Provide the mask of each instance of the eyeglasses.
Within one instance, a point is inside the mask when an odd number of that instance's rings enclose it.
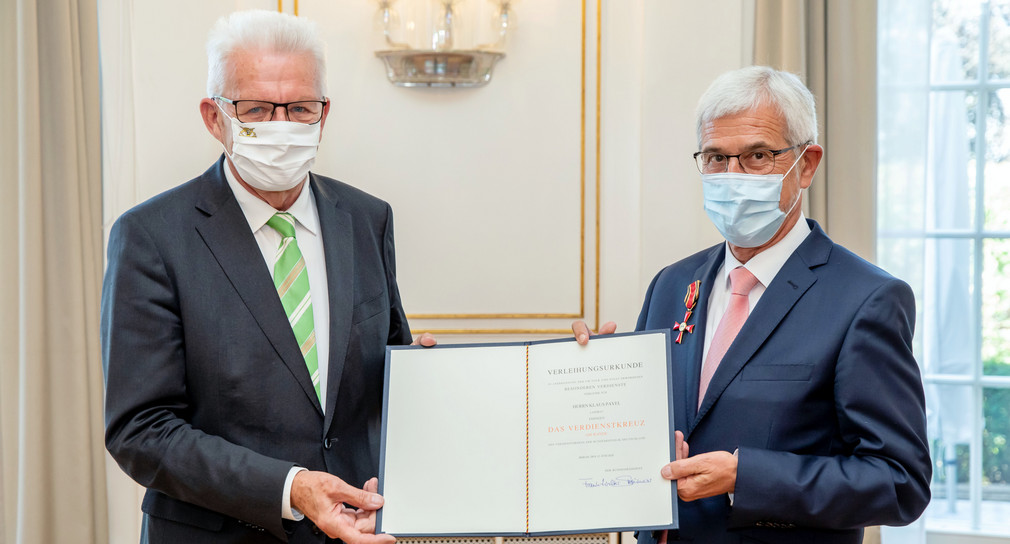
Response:
[[[807,144],[799,144],[778,150],[758,149],[739,154],[726,154],[714,152],[697,152],[693,154],[697,167],[701,173],[706,174],[727,172],[731,158],[737,158],[741,168],[747,173],[754,174],[767,174],[774,170],[777,156],[786,152]]]
[[[314,124],[319,122],[328,100],[320,100],[300,101],[285,103],[275,103],[267,101],[253,100],[233,100],[220,96],[216,96],[212,98],[234,105],[237,121],[249,123],[270,121],[273,117],[275,109],[279,107],[284,108],[287,120],[294,122],[306,124]]]

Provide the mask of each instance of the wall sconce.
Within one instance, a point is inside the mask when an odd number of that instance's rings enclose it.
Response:
[[[377,0],[378,6],[376,22],[383,35],[386,49],[377,51],[375,55],[384,61],[388,78],[395,85],[405,87],[476,87],[485,85],[490,81],[495,63],[505,57],[504,50],[507,33],[516,26],[512,5],[517,0],[486,0],[490,5],[468,5],[467,0],[409,0],[402,25],[400,14],[392,7],[398,0]],[[491,25],[481,25],[480,20],[489,21]]]

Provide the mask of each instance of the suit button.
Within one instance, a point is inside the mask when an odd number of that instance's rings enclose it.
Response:
[[[327,450],[331,449],[332,443],[331,439],[328,437],[324,439],[323,443],[323,447]]]

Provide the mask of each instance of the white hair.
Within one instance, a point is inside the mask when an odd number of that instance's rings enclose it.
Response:
[[[238,51],[260,51],[285,54],[310,54],[315,60],[315,85],[321,97],[325,95],[326,87],[325,50],[323,42],[318,37],[315,23],[306,19],[278,12],[263,10],[248,10],[235,12],[220,18],[211,29],[207,42],[208,68],[207,93],[209,97],[217,96],[224,92],[226,84],[230,83],[233,69],[231,56]]]
[[[716,119],[745,112],[763,105],[773,106],[783,117],[786,124],[786,138],[791,146],[809,142],[816,143],[818,134],[814,97],[796,75],[764,66],[751,66],[724,73],[716,78],[700,99],[696,110],[698,143],[700,148],[703,127]]]

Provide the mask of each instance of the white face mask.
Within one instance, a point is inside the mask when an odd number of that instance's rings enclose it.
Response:
[[[710,219],[727,241],[736,247],[749,248],[761,246],[772,238],[799,200],[799,191],[788,211],[784,212],[779,207],[780,197],[783,181],[805,152],[805,147],[785,174],[772,174],[760,175],[728,172],[715,174],[702,174],[705,210]]]
[[[225,114],[231,123],[232,141],[232,152],[225,151],[243,180],[251,186],[264,191],[276,192],[290,190],[304,180],[316,157],[321,131],[321,122],[311,125],[287,121],[276,121],[245,123]]]

